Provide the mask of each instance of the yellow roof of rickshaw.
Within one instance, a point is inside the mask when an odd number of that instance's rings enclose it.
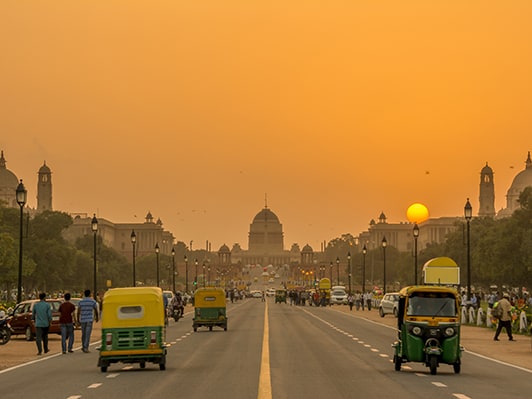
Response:
[[[451,287],[438,286],[426,285],[418,285],[416,286],[408,286],[403,288],[399,291],[400,296],[407,297],[411,295],[416,292],[434,292],[447,293],[451,293],[455,295],[459,295],[456,289]]]
[[[157,287],[128,287],[126,288],[114,288],[107,291],[104,296],[102,307],[102,327],[112,327],[159,325],[164,325],[165,314],[163,294],[161,288]],[[125,318],[121,317],[121,309],[126,307],[138,307],[142,309],[139,313],[138,317]]]
[[[221,288],[205,287],[207,288],[199,288],[195,291],[194,298],[194,307],[226,307],[225,290]]]
[[[438,267],[458,267],[458,264],[452,259],[448,257],[437,257],[432,259],[431,259],[426,262],[423,267],[433,267],[431,266]]]

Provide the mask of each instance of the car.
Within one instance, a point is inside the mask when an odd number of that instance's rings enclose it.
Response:
[[[277,291],[273,288],[268,288],[266,291],[266,296],[271,297],[275,296],[275,291]]]
[[[262,292],[258,290],[254,290],[250,292],[252,298],[262,298]]]
[[[330,303],[333,304],[340,304],[347,305],[348,301],[348,297],[347,293],[343,287],[333,287],[331,291],[330,298]]]
[[[379,304],[379,313],[382,318],[387,314],[393,314],[396,318],[398,313],[399,297],[399,293],[395,292],[393,293],[388,293],[384,295]]]
[[[34,305],[40,300],[26,300],[28,301],[23,301],[16,305],[13,311],[10,324],[14,332],[11,334],[16,335],[24,334],[28,342],[34,339],[36,331],[34,323],[32,319],[32,312]],[[63,301],[62,299],[48,299],[47,302],[52,306],[52,321],[50,325],[49,332],[51,334],[61,334],[59,319],[60,317],[59,307]]]

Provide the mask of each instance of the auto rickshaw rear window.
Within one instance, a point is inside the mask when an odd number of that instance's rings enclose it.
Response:
[[[118,312],[118,318],[121,319],[135,319],[144,317],[144,307],[139,305],[136,305],[132,306],[123,306],[119,307]]]
[[[204,301],[215,301],[216,299],[217,298],[213,297],[206,296],[205,298],[204,296]]]

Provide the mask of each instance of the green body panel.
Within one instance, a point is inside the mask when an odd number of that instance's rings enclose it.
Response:
[[[147,327],[123,328],[108,328],[102,329],[102,343],[101,350],[107,351],[112,350],[139,350],[152,348],[151,339],[151,332],[156,330],[156,345],[160,348],[162,348],[164,344],[164,326],[149,326]],[[107,347],[106,342],[106,337],[108,333],[113,334],[111,347]]]

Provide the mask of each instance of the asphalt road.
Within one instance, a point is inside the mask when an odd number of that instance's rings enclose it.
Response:
[[[529,396],[532,370],[522,367],[518,368],[467,352],[463,356],[461,373],[455,375],[451,366],[442,365],[434,377],[423,364],[406,363],[400,372],[395,371],[392,362],[393,351],[390,345],[395,337],[392,316],[373,320],[362,317],[362,313],[346,311],[346,307],[319,308],[290,306],[286,304],[275,304],[271,297],[265,302],[255,298],[228,305],[229,322],[227,332],[216,328],[210,333],[207,328],[193,332],[190,312],[176,324],[172,320],[167,330],[168,354],[166,371],[160,371],[158,366],[149,364],[142,370],[136,365],[112,364],[106,373],[102,373],[97,366],[98,351],[93,348],[89,355],[77,351],[70,355],[50,354],[18,367],[0,371],[1,398],[39,397],[43,399],[114,398],[162,398],[166,397],[252,399],[381,397],[408,398],[519,398]]]

